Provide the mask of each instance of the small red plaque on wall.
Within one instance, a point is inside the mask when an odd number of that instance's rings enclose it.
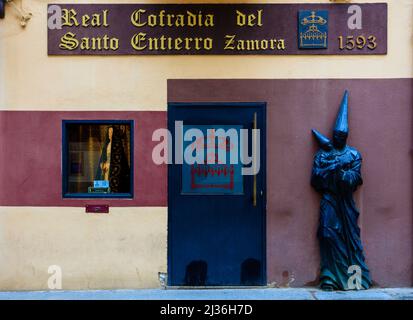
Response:
[[[86,205],[86,213],[109,213],[109,205]]]

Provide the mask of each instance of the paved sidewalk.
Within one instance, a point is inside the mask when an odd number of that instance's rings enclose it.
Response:
[[[362,291],[332,292],[324,292],[315,288],[287,288],[283,289],[273,288],[264,288],[262,289],[204,289],[200,290],[184,289],[150,289],[128,290],[110,290],[66,291],[52,291],[0,292],[0,300],[256,300],[360,300],[413,300],[413,288],[373,289]]]

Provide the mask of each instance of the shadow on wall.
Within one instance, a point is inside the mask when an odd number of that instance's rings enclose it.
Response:
[[[200,260],[196,260],[189,263],[186,268],[185,278],[184,282],[186,286],[206,286],[207,275],[208,269],[208,265],[206,261]],[[261,271],[261,263],[258,259],[248,258],[242,262],[241,267],[241,273],[240,284],[247,286],[256,286],[261,285],[261,280],[262,276]]]
[[[186,269],[185,280],[184,282],[186,286],[205,286],[206,284],[207,274],[207,270],[208,266],[206,262],[202,260],[197,260],[199,261],[193,261],[187,265]]]
[[[256,259],[250,258],[244,261],[241,265],[241,284],[244,285],[249,286],[253,286],[260,285],[261,280],[262,276],[261,275],[261,262]]]

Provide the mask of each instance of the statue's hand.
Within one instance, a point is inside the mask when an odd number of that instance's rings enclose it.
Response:
[[[340,162],[335,160],[333,163],[328,166],[328,169],[332,171],[336,171],[341,169],[341,165],[342,166]]]

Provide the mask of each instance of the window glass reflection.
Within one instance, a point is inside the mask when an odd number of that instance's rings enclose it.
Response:
[[[131,129],[130,124],[67,124],[66,130],[68,151],[67,167],[67,193],[73,193],[103,194],[131,193]]]

